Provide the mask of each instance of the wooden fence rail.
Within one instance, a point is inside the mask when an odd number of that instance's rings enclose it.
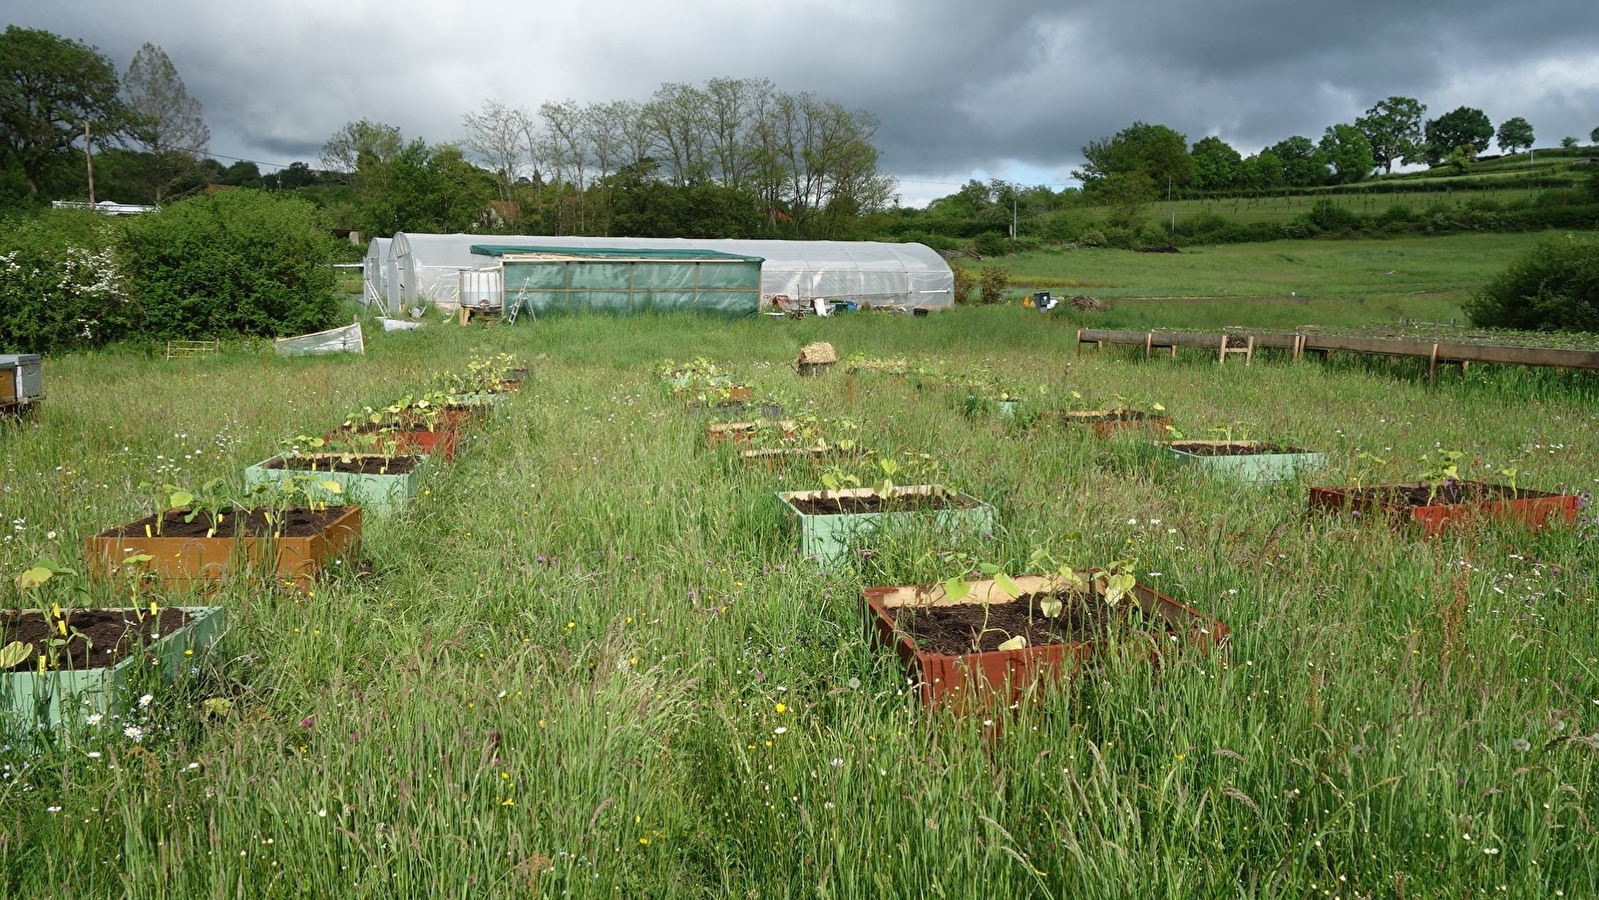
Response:
[[[1144,346],[1148,359],[1156,348],[1168,349],[1174,359],[1178,347],[1204,349],[1216,352],[1220,364],[1231,354],[1243,354],[1245,365],[1252,361],[1253,351],[1258,348],[1288,349],[1296,362],[1307,351],[1319,352],[1325,358],[1334,351],[1429,360],[1429,378],[1435,380],[1439,362],[1467,364],[1474,362],[1568,369],[1599,370],[1599,351],[1541,347],[1337,336],[1291,332],[1223,332],[1209,333],[1080,329],[1077,334],[1077,350],[1080,355],[1083,344]]]

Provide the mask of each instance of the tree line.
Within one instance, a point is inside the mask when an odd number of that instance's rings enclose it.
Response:
[[[374,235],[427,225],[447,230],[469,227],[555,234],[659,236],[844,238],[858,235],[861,215],[888,208],[894,201],[895,181],[880,171],[873,139],[878,123],[873,115],[809,93],[787,93],[764,79],[716,78],[701,85],[665,83],[647,101],[544,102],[535,111],[490,100],[461,119],[466,136],[461,142],[435,145],[404,138],[397,127],[364,119],[347,123],[322,148],[320,163],[353,190],[346,216]]]
[[[1390,174],[1395,164],[1445,166],[1461,174],[1495,141],[1502,152],[1515,153],[1534,146],[1534,128],[1525,117],[1511,117],[1496,127],[1482,110],[1465,105],[1429,120],[1426,105],[1414,98],[1393,95],[1375,104],[1352,123],[1329,124],[1318,141],[1302,135],[1291,136],[1246,157],[1219,137],[1206,136],[1190,146],[1185,136],[1167,126],[1137,122],[1110,137],[1092,141],[1081,149],[1086,163],[1072,174],[1082,181],[1086,193],[1113,204],[1130,197],[1147,199],[1179,191],[1221,194],[1360,182],[1379,172]],[[1580,141],[1573,136],[1562,139],[1562,147],[1576,147]],[[1598,126],[1589,137],[1599,145]]]
[[[814,94],[785,92],[766,79],[713,78],[701,85],[667,82],[645,101],[545,102],[533,110],[490,100],[462,117],[463,140],[434,143],[403,135],[398,127],[365,119],[351,121],[326,140],[316,167],[302,160],[266,175],[254,161],[238,160],[226,166],[209,156],[209,134],[199,101],[190,95],[165,51],[146,43],[121,75],[103,52],[80,41],[12,25],[0,37],[0,205],[16,208],[79,197],[159,204],[215,186],[297,191],[323,208],[333,227],[382,236],[397,231],[483,231],[652,236],[842,238],[859,237],[861,217],[894,205],[896,182],[879,169],[875,115]]]

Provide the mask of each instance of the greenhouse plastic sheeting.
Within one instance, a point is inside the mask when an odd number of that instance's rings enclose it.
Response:
[[[391,238],[373,238],[369,243],[366,255],[363,260],[363,290],[362,303],[370,307],[375,305],[386,306],[388,294],[388,283],[391,273],[390,247],[392,243]]]
[[[364,353],[364,341],[360,324],[358,323],[331,330],[293,337],[281,338],[274,341],[274,347],[277,354],[283,356],[311,355],[338,352]]]
[[[504,295],[508,313],[540,315],[556,311],[589,311],[627,313],[689,309],[737,315],[755,314],[759,309],[761,285],[761,259],[716,252],[677,250],[660,251],[624,249],[595,250],[583,249],[548,251],[544,248],[475,245],[474,252],[492,255],[510,254],[502,258]]]
[[[448,310],[458,305],[463,279],[476,284],[478,274],[499,268],[495,256],[473,252],[473,247],[535,247],[570,250],[662,250],[682,252],[709,251],[762,258],[760,304],[764,307],[778,294],[803,302],[815,297],[851,301],[864,305],[943,309],[953,305],[953,274],[945,260],[925,245],[872,242],[700,240],[684,239],[479,235],[439,235],[400,233],[394,236],[384,271],[391,273],[380,289],[392,314],[426,301]],[[504,299],[487,290],[477,292],[477,301],[499,306]]]

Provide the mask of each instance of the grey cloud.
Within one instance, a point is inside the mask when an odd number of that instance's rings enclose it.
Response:
[[[1512,5],[1484,0],[1291,4],[1254,0],[1055,2],[928,0],[652,3],[635,0],[482,4],[459,11],[413,0],[332,5],[291,0],[255,7],[176,0],[164,3],[85,0],[50,8],[21,0],[0,0],[9,21],[96,43],[123,67],[143,40],[163,45],[204,107],[216,153],[273,162],[313,161],[322,142],[346,120],[365,117],[398,125],[408,135],[438,142],[460,137],[460,117],[490,98],[533,108],[545,100],[643,98],[661,83],[723,76],[767,77],[786,90],[809,90],[876,113],[885,167],[902,176],[962,179],[972,170],[1003,171],[1011,161],[1062,173],[1080,162],[1080,147],[1138,120],[1167,124],[1194,139],[1215,132],[1247,153],[1296,133],[1316,138],[1328,124],[1350,121],[1377,100],[1395,94],[1418,97],[1437,114],[1464,103],[1484,108],[1495,121],[1517,114],[1531,119],[1543,144],[1599,126],[1599,94],[1592,48],[1599,45],[1599,17],[1574,0],[1537,0]],[[1550,65],[1574,71],[1564,81],[1539,77]]]

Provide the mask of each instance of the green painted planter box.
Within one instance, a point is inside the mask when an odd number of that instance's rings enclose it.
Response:
[[[1257,441],[1177,441],[1164,444],[1180,465],[1193,466],[1215,476],[1253,483],[1269,483],[1293,479],[1302,471],[1320,468],[1326,465],[1326,454]],[[1221,449],[1234,451],[1229,453],[1203,452],[1212,449]]]
[[[173,682],[211,652],[224,636],[224,609],[220,607],[182,607],[191,619],[176,631],[163,635],[141,653],[132,654],[111,666],[91,669],[49,671],[41,675],[34,671],[0,673],[0,714],[30,726],[41,724],[53,728],[62,724],[69,716],[111,713],[118,692],[138,667],[156,667],[162,681]]]
[[[846,557],[851,543],[885,526],[907,525],[932,519],[939,529],[990,532],[994,526],[994,511],[992,506],[963,493],[947,489],[940,485],[896,486],[889,495],[894,498],[936,497],[947,501],[941,508],[878,512],[848,512],[817,514],[802,512],[795,501],[806,501],[879,497],[873,488],[858,488],[835,491],[779,492],[777,496],[786,515],[798,522],[803,554],[824,563],[834,562]]]
[[[310,476],[318,483],[330,480],[340,485],[340,492],[333,492],[314,484],[308,489],[316,502],[332,506],[339,505],[359,506],[376,515],[386,515],[399,510],[419,489],[423,457],[416,455],[417,465],[411,471],[398,474],[367,474],[327,471],[336,456],[324,455],[318,457],[320,467],[316,471],[272,466],[283,457],[279,454],[245,469],[246,490],[260,484],[281,484],[298,475]]]

